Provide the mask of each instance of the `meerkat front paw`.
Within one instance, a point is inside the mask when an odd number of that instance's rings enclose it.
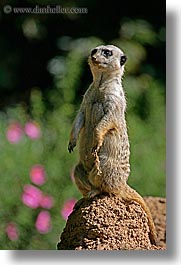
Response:
[[[93,149],[92,147],[92,152],[91,152],[93,156],[96,156],[98,153],[102,145],[102,143],[98,143],[100,144],[94,145]]]
[[[68,145],[68,149],[69,153],[73,152],[74,148],[76,145],[77,144],[73,141],[70,141]]]
[[[92,150],[92,155],[96,156],[100,149],[102,145],[103,141],[104,140],[99,138],[101,137],[98,137],[95,133],[94,138],[93,144],[94,143]]]
[[[91,152],[93,156],[96,156],[98,151],[97,146],[95,146],[93,147]]]

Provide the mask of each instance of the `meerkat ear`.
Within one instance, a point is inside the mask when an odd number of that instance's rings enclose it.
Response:
[[[125,63],[127,59],[128,58],[124,55],[122,55],[120,59],[120,64],[122,67]]]

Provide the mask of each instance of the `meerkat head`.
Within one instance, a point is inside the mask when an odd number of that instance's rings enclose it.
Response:
[[[120,72],[122,75],[124,71],[124,65],[127,59],[127,58],[123,52],[122,50],[115,46],[111,45],[100,45],[102,46],[98,46],[91,50],[88,60],[91,70],[94,76],[97,72]]]

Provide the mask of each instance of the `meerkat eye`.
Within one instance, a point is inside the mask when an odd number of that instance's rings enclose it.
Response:
[[[91,58],[97,51],[97,49],[93,49],[91,52]]]
[[[107,58],[110,56],[112,56],[112,51],[105,49],[102,50],[102,55],[106,57]]]
[[[127,59],[128,58],[124,55],[122,55],[120,59],[120,64],[121,66],[124,65]]]

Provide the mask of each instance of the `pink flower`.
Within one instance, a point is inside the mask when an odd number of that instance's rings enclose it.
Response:
[[[42,208],[51,209],[54,203],[54,201],[52,197],[48,195],[42,195],[41,202],[40,200],[40,205]]]
[[[35,223],[35,226],[39,233],[43,233],[41,234],[48,233],[50,231],[51,227],[51,217],[49,212],[47,211],[41,211],[38,216]]]
[[[73,199],[70,199],[65,202],[63,207],[61,211],[61,214],[64,219],[67,220],[69,215],[70,215],[73,210],[74,206],[76,202],[76,199],[72,198]]]
[[[38,188],[33,186],[34,185],[25,185],[24,187],[24,191],[22,196],[22,200],[25,205],[31,208],[35,209],[39,207],[40,206],[40,202],[42,198],[42,193]]]
[[[37,185],[41,185],[45,183],[46,179],[46,173],[44,167],[41,165],[35,165],[31,168],[30,173],[30,177],[32,182]]]
[[[7,138],[10,143],[14,144],[18,143],[21,139],[23,135],[23,131],[20,124],[17,122],[13,122],[15,123],[10,124],[7,130],[6,135]]]
[[[19,235],[18,234],[17,225],[15,223],[11,222],[12,223],[8,223],[6,227],[6,231],[7,235],[10,240],[14,241],[18,240]]]
[[[25,132],[29,138],[34,139],[39,139],[41,136],[41,132],[40,127],[37,122],[33,121],[30,121],[25,124],[25,129],[24,127]]]

